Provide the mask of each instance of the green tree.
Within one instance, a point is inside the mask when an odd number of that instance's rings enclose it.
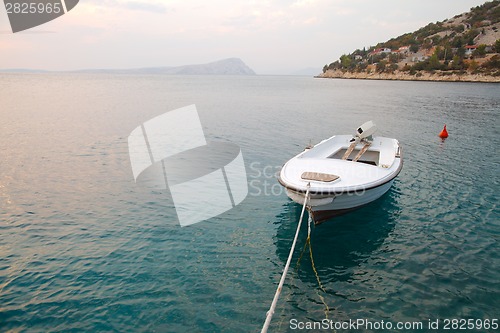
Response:
[[[477,49],[473,52],[473,56],[478,57],[484,57],[486,54],[486,45],[484,44],[480,44]]]
[[[466,51],[464,47],[459,47],[456,52],[455,54],[459,56],[459,57],[463,59],[465,57],[465,53]]]
[[[366,62],[361,62],[356,65],[356,70],[359,72],[365,71],[367,69],[368,65]]]
[[[336,61],[332,63],[328,66],[328,69],[332,70],[339,69],[340,69],[340,65],[339,61]]]
[[[463,47],[464,43],[462,37],[460,36],[458,36],[454,38],[452,42],[452,46],[456,48],[458,48]]]
[[[463,24],[460,24],[454,27],[454,31],[458,33],[462,33],[465,29]]]
[[[436,35],[431,38],[433,39],[431,39],[433,44],[436,45],[440,42],[441,38],[439,35]]]
[[[444,53],[445,53],[443,57],[444,60],[452,60],[453,58],[453,52],[452,48],[448,45],[446,45],[444,49]]]
[[[398,65],[395,63],[393,63],[388,66],[388,70],[390,73],[394,73],[394,70],[395,72],[398,68]]]
[[[498,55],[494,55],[492,58],[483,64],[483,67],[490,70],[497,70],[497,73],[499,69],[500,71],[500,56]]]
[[[411,72],[425,70],[428,68],[428,61],[421,61],[414,64],[411,69]]]
[[[393,63],[397,63],[399,60],[399,54],[397,53],[391,53],[389,56],[389,62]]]
[[[351,66],[352,62],[352,59],[347,55],[342,55],[340,58],[340,62],[341,66],[343,69],[347,69]]]
[[[436,54],[438,59],[440,59],[444,58],[444,53],[443,49],[439,46],[435,48],[434,54]]]
[[[377,63],[376,67],[376,71],[379,72],[384,72],[386,68],[387,62],[385,60],[381,60],[381,61]]]
[[[459,70],[464,69],[464,67],[463,58],[457,55],[456,54],[453,58],[450,68],[454,70]]]
[[[469,71],[473,72],[477,70],[479,66],[479,64],[475,61],[473,60],[469,62],[468,67]]]
[[[430,70],[438,70],[442,68],[442,66],[440,62],[439,61],[437,53],[436,52],[430,57],[428,67],[427,69]]]
[[[476,29],[470,29],[465,35],[464,33],[464,38],[467,42],[467,45],[474,45],[474,39],[479,33],[480,32]]]
[[[494,47],[496,52],[499,53],[500,53],[500,39],[497,39],[495,42]]]

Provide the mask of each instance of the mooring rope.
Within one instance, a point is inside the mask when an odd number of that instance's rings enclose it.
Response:
[[[310,183],[308,183],[301,214],[295,235],[289,255],[278,286],[269,310],[267,313],[265,322],[262,328],[261,333],[266,333],[268,329],[273,315],[286,277],[291,261],[300,230],[303,218],[304,212],[309,200]]]
[[[308,235],[305,243],[298,260],[297,259],[296,268],[297,272],[300,266],[300,263],[306,250],[309,249],[309,254],[311,262],[312,269],[315,275],[319,288],[322,292],[327,293],[321,281],[315,265],[313,255],[311,241],[311,223],[313,222],[311,213],[309,211],[308,224]],[[320,299],[325,307],[325,318],[328,319],[328,314],[330,309],[325,300],[323,296],[319,293],[317,293]]]
[[[314,262],[310,235],[311,229],[312,218],[311,214],[309,214],[308,223],[308,236],[306,244],[309,244],[309,250],[312,267],[320,289],[325,293],[326,293],[326,291],[321,281]],[[324,298],[321,294],[318,293],[318,295],[325,307],[325,318],[328,319],[328,314],[330,310]]]

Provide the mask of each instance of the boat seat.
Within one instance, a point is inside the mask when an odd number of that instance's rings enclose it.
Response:
[[[353,160],[355,162],[357,162],[361,156],[365,153],[370,146],[371,144],[371,142],[366,142],[363,147],[355,157]]]
[[[331,182],[336,180],[340,178],[339,176],[333,174],[329,174],[317,172],[303,172],[301,176],[302,179],[307,180],[317,181],[326,182]]]
[[[357,141],[353,141],[355,142],[352,142],[346,151],[342,158],[342,160],[347,160],[350,155],[356,146],[357,146],[358,142]]]
[[[387,147],[383,149],[380,150],[379,165],[380,167],[385,168],[390,168],[393,164],[395,160],[396,154],[398,147],[394,146],[391,145],[391,147]]]

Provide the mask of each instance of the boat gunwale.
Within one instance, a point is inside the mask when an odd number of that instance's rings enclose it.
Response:
[[[399,156],[394,158],[395,160],[399,159],[399,165],[395,172],[391,176],[390,178],[381,183],[373,185],[369,187],[357,186],[352,189],[349,188],[341,190],[330,190],[326,189],[318,190],[310,189],[309,192],[312,195],[337,195],[354,193],[367,191],[384,185],[393,180],[398,176],[402,169],[403,165],[403,151],[401,145],[399,145]],[[281,171],[278,177],[278,182],[287,189],[294,191],[298,193],[306,193],[307,188],[302,189],[285,183],[281,178]],[[285,166],[288,162],[283,166],[282,171]]]

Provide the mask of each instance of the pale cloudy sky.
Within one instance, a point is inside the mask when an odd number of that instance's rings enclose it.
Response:
[[[429,23],[443,20],[482,4],[484,0],[253,0],[246,1],[230,0],[203,0],[80,0],[79,4],[64,16],[43,25],[15,34],[11,32],[5,8],[0,7],[0,68],[27,68],[57,70],[69,70],[89,68],[127,68],[184,65],[210,62],[231,57],[239,57],[259,74],[287,74],[304,68],[313,67],[320,69],[326,64],[338,59],[343,54],[384,41],[407,32],[411,32]]]

